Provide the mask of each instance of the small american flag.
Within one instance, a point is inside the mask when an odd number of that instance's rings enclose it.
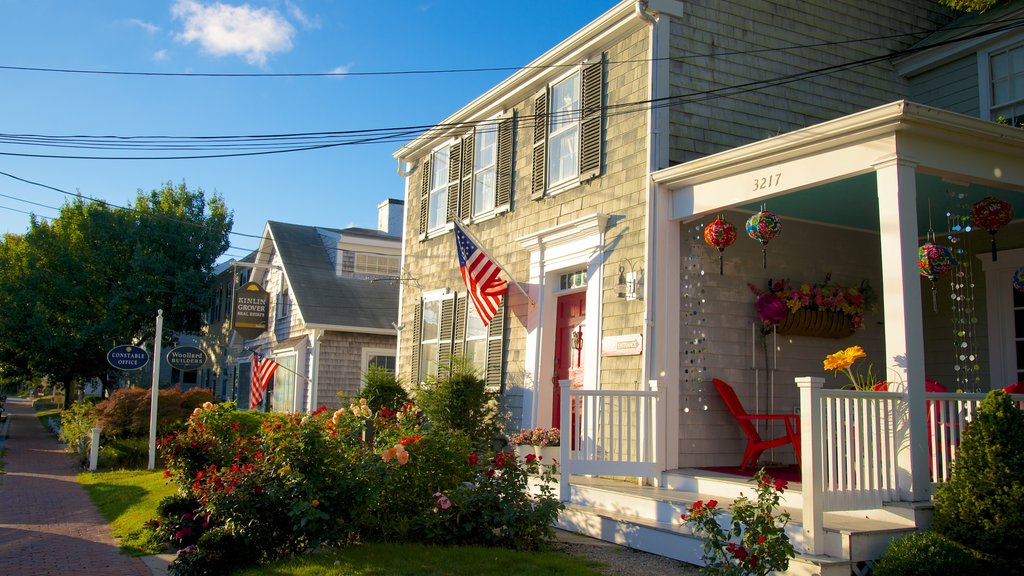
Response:
[[[507,291],[508,283],[497,275],[503,270],[481,249],[469,238],[457,221],[455,227],[455,237],[460,265],[460,271],[474,305],[484,325],[488,325],[500,306],[501,298]]]
[[[262,403],[264,393],[279,364],[268,358],[260,358],[259,353],[253,353],[250,404],[250,409],[254,409]]]

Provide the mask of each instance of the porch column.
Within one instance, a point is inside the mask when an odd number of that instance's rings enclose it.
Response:
[[[916,192],[915,163],[894,156],[875,165],[879,206],[880,242],[883,285],[881,302],[884,308],[885,342],[886,355],[885,365],[891,390],[906,392],[907,402],[900,407],[908,413],[893,415],[897,436],[898,484],[902,501],[926,501],[930,495],[930,482],[927,453],[923,327],[921,288],[917,251],[919,244]]]

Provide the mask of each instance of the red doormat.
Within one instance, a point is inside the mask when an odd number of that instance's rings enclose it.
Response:
[[[801,475],[799,466],[795,465],[788,465],[786,466],[778,466],[766,467],[766,473],[774,479],[784,480],[788,482],[800,482]],[[758,469],[752,465],[741,471],[737,465],[733,467],[702,467],[697,469],[737,476],[751,480]]]

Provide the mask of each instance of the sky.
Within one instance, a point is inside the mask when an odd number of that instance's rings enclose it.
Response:
[[[221,196],[235,217],[230,249],[223,258],[240,258],[254,249],[267,220],[328,227],[377,227],[377,204],[388,198],[403,198],[403,181],[392,153],[415,135],[378,143],[353,144],[292,152],[232,157],[164,159],[158,157],[238,153],[234,149],[209,147],[210,138],[355,131],[436,124],[617,4],[612,0],[523,0],[512,10],[509,2],[448,0],[256,0],[220,3],[203,0],[32,0],[0,0],[0,233],[25,234],[32,212],[41,218],[56,217],[60,206],[76,194],[121,206],[169,182]],[[85,141],[130,143],[131,149],[82,148]],[[168,138],[187,139],[192,149],[167,149]],[[408,73],[511,67],[512,69],[451,73]],[[160,150],[141,149],[141,138],[161,144]]]

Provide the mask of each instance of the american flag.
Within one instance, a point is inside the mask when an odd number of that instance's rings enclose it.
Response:
[[[469,238],[457,221],[455,227],[455,237],[460,265],[460,271],[474,305],[484,325],[488,325],[500,306],[502,296],[506,293],[508,282],[498,277],[502,270],[492,259]]]
[[[262,403],[264,393],[279,364],[268,358],[260,358],[259,353],[253,353],[250,404],[250,409],[254,409]]]

